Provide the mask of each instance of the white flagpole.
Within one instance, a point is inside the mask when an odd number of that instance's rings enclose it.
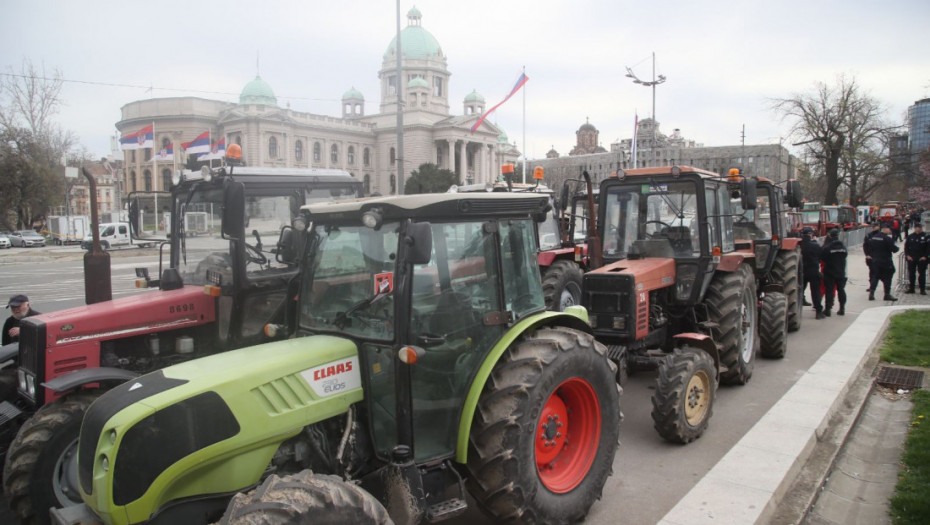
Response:
[[[526,84],[524,81],[523,90],[523,157],[523,166],[522,181],[525,185],[526,181],[526,158],[527,154],[526,133],[525,135],[526,127]],[[523,74],[525,77],[525,66],[523,66]]]

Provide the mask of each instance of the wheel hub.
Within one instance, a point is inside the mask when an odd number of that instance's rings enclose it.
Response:
[[[589,382],[579,378],[572,378],[562,383],[546,400],[536,424],[534,440],[536,467],[542,483],[550,490],[556,493],[565,493],[578,486],[585,478],[597,453],[601,422],[598,398]]]
[[[689,382],[686,394],[685,416],[689,424],[695,426],[699,424],[703,418],[708,408],[708,394],[710,386],[709,381],[709,377],[704,374],[699,372],[692,376]]]

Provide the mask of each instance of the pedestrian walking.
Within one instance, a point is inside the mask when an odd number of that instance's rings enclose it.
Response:
[[[823,271],[825,291],[825,303],[824,316],[830,317],[834,302],[834,294],[838,300],[839,307],[836,315],[845,315],[845,306],[847,298],[845,287],[847,279],[846,274],[847,259],[848,253],[847,248],[839,238],[839,230],[835,228],[830,230],[822,249],[820,259],[823,263]]]
[[[803,274],[805,283],[804,288],[809,286],[811,294],[811,301],[816,313],[814,318],[819,320],[824,318],[821,293],[821,283],[822,275],[820,271],[820,257],[822,250],[821,246],[813,239],[814,230],[810,227],[803,227],[802,232],[801,250],[802,258]]]
[[[874,219],[871,223],[871,230],[865,237],[863,241],[863,249],[865,256],[865,261],[869,271],[869,282],[870,284],[867,292],[872,293],[872,288],[871,283],[873,279],[873,273],[874,271],[869,251],[869,239],[874,236],[881,234],[880,227],[880,222]]]
[[[920,293],[926,296],[926,278],[928,262],[928,256],[930,256],[930,236],[923,232],[922,223],[914,223],[914,232],[907,236],[904,246],[905,256],[907,264],[908,287],[905,293],[913,294],[916,291],[915,284],[919,284]]]
[[[891,228],[886,225],[878,235],[871,235],[867,240],[868,245],[867,258],[871,258],[871,268],[869,300],[873,300],[879,280],[884,284],[884,295],[883,300],[890,301],[897,301],[897,298],[891,295],[892,281],[895,269],[892,255],[900,250],[891,236]]]

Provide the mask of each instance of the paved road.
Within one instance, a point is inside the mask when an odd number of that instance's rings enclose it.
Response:
[[[702,438],[686,446],[674,445],[662,441],[652,427],[650,412],[654,373],[643,372],[631,377],[621,398],[621,406],[625,416],[621,426],[620,445],[613,467],[613,476],[608,480],[603,499],[592,508],[587,523],[602,524],[626,523],[649,524],[658,522],[803,374],[856,318],[863,309],[884,304],[866,301],[865,267],[860,253],[852,252],[850,259],[849,301],[846,316],[815,321],[812,309],[805,310],[802,331],[789,335],[789,349],[786,358],[777,361],[757,360],[752,380],[743,387],[724,387],[720,389],[709,428]],[[61,287],[48,284],[51,267],[63,273],[60,277],[72,283],[69,289],[83,286],[76,262],[49,262],[30,268],[41,277],[30,277],[29,268],[19,268],[15,265],[0,265],[0,292],[5,293],[13,285],[27,285],[25,293],[54,303]],[[489,523],[477,510],[470,510],[468,515],[453,522],[459,524]],[[124,270],[130,272],[134,262],[113,262],[116,267],[128,265]],[[7,278],[9,268],[18,271],[14,284]],[[117,271],[114,271],[114,293],[117,293]],[[0,523],[7,517],[0,513]],[[26,279],[37,279],[27,284]]]

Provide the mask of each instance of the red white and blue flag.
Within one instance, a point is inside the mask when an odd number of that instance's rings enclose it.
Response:
[[[210,135],[209,131],[205,131],[189,142],[182,143],[182,147],[187,154],[206,153],[210,153],[211,151]]]
[[[136,132],[124,136],[120,138],[120,150],[132,150],[149,148],[153,148],[154,144],[154,125],[149,125]]]
[[[471,133],[473,134],[487,117],[489,115],[508,100],[521,89],[528,80],[528,77],[522,72],[511,91],[501,102],[494,106],[489,110],[483,113],[477,121],[471,128]]]
[[[153,162],[168,161],[174,161],[173,143],[169,143],[166,148],[158,151],[152,160]]]
[[[197,160],[201,161],[221,159],[225,157],[226,147],[226,143],[225,138],[223,138],[213,143],[210,153],[198,156]]]

